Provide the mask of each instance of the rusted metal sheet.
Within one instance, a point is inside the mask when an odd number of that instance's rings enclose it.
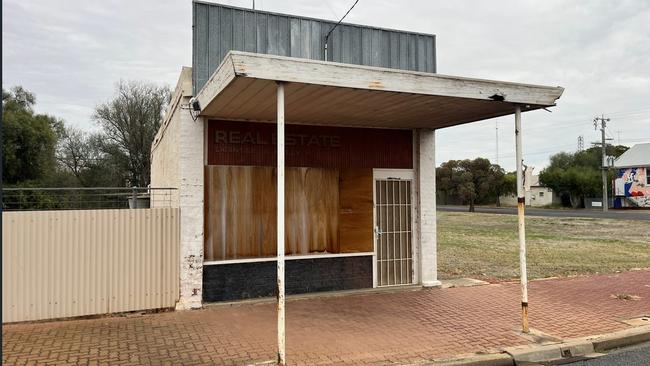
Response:
[[[193,6],[193,79],[194,93],[198,92],[217,68],[227,53],[231,50],[322,60],[325,58],[325,36],[336,23],[330,21],[228,6],[224,5],[194,1]],[[435,35],[416,33],[344,23],[335,28],[328,41],[328,61],[436,73]]]
[[[377,168],[412,169],[412,130],[354,128],[296,125],[286,125],[286,167],[355,168]],[[208,165],[219,165],[275,166],[276,162],[275,124],[223,121],[210,120],[208,126]]]
[[[15,322],[174,307],[179,295],[179,208],[157,208],[155,209],[3,212],[2,249],[3,322]]]

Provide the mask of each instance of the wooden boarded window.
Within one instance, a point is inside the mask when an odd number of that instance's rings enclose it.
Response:
[[[206,261],[275,256],[276,252],[276,169],[271,167],[233,166],[206,166],[205,177],[206,200],[204,257]],[[339,171],[335,169],[307,168],[286,168],[285,181],[285,207],[286,211],[285,234],[285,254],[334,253],[340,252],[339,241]]]
[[[339,219],[339,233],[340,249],[341,253],[370,252],[374,251],[373,220],[373,174],[372,169],[357,169],[347,168],[340,170],[339,195],[340,208]]]

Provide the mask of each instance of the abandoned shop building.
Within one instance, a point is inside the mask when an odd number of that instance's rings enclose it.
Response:
[[[193,3],[193,44],[192,67],[183,68],[167,112],[152,146],[152,187],[177,187],[176,205],[180,208],[180,297],[177,308],[197,308],[204,303],[276,295],[276,256],[284,255],[287,294],[417,284],[437,287],[435,171],[435,129],[503,116],[554,106],[564,88],[440,75],[436,73],[436,40],[434,35],[385,29],[323,20],[198,2]],[[284,253],[277,253],[278,237],[285,239]],[[276,215],[282,202],[285,214],[283,220]]]

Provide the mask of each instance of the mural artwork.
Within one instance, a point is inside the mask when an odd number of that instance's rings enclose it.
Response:
[[[641,168],[634,168],[620,169],[614,185],[615,189],[615,207],[639,207],[650,208],[650,186],[648,183],[648,168],[639,167]]]

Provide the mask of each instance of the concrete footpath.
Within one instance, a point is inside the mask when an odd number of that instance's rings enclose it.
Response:
[[[502,358],[504,349],[520,354],[547,346],[552,353],[563,352],[558,342],[569,339],[581,341],[572,352],[577,353],[586,342],[594,346],[593,337],[587,342],[585,337],[616,332],[639,332],[650,315],[650,271],[642,270],[618,274],[534,281],[530,285],[530,316],[532,331],[530,335],[519,334],[520,314],[519,284],[511,283],[439,289],[414,289],[386,292],[290,299],[287,305],[287,357],[290,364],[425,364],[446,359],[459,354],[493,353]],[[254,303],[212,306],[196,311],[160,313],[136,316],[7,325],[3,326],[3,365],[40,364],[215,365],[243,365],[273,360],[275,356],[276,317],[274,302],[263,301]],[[621,341],[609,339],[609,346]]]

